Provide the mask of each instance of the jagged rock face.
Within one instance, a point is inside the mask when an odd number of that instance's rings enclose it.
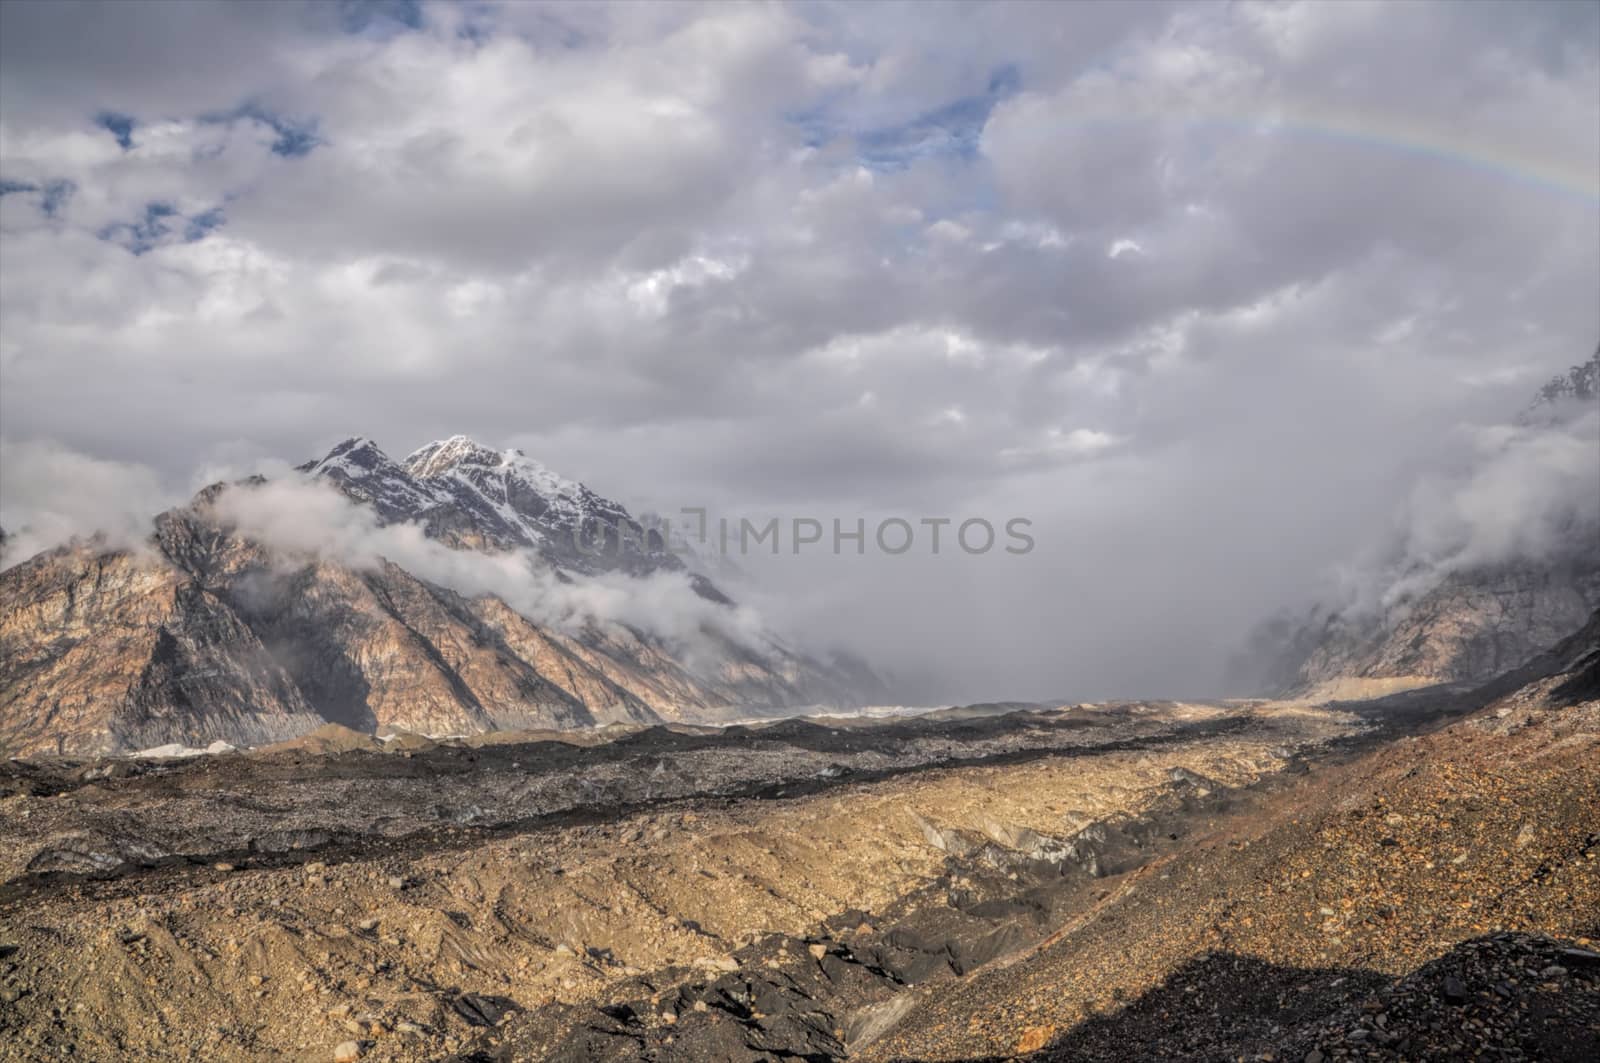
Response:
[[[683,570],[683,563],[669,551],[659,530],[647,530],[619,504],[596,494],[582,484],[561,477],[519,451],[496,452],[460,435],[424,446],[400,464],[391,459],[370,440],[356,436],[339,444],[323,459],[300,466],[301,470],[332,484],[352,499],[372,507],[385,523],[416,522],[431,536],[453,545],[482,549],[536,548],[550,563],[579,572],[618,570],[634,575]]]
[[[1580,628],[1600,604],[1600,557],[1589,563],[1576,562],[1547,566],[1524,564],[1478,569],[1453,575],[1425,594],[1380,616],[1360,617],[1334,616],[1315,629],[1297,671],[1298,689],[1328,696],[1360,696],[1443,682],[1481,682],[1519,666]]]
[[[176,569],[150,559],[78,548],[45,553],[0,575],[0,651],[4,682],[0,684],[0,748],[14,755],[29,752],[96,752],[155,745],[180,732],[202,745],[219,738],[239,743],[267,742],[296,735],[321,723],[286,673],[225,603]]]
[[[274,655],[292,669],[305,693],[326,719],[362,730],[394,728],[425,733],[469,733],[500,728],[588,726],[597,720],[582,701],[509,652],[476,623],[465,603],[450,592],[421,582],[391,563],[365,573],[320,561],[285,575],[254,570],[230,585],[228,593]]]
[[[440,734],[725,717],[751,708],[851,702],[861,676],[823,666],[773,643],[760,653],[707,631],[714,660],[689,662],[645,632],[612,622],[572,633],[540,626],[495,596],[465,597],[386,562],[361,569],[324,558],[283,557],[239,534],[214,508],[224,491],[252,489],[250,483],[203,490],[190,506],[158,516],[148,552],[109,551],[90,544],[53,551],[0,573],[0,749],[11,755],[126,751],[170,743],[255,745],[295,737],[332,721],[362,731],[400,730]],[[459,549],[551,546],[563,529],[591,516],[614,522],[630,521],[626,510],[523,459],[452,440],[422,448],[403,468],[366,441],[351,441],[304,470],[327,480],[388,522],[413,521]],[[606,566],[640,574],[679,565],[675,556],[626,545],[609,557],[568,558],[569,568]],[[699,592],[714,602],[727,601],[706,582]]]
[[[1389,603],[1381,608],[1317,608],[1303,618],[1279,618],[1257,629],[1251,648],[1238,659],[1234,684],[1251,692],[1288,693],[1316,698],[1363,698],[1441,682],[1479,683],[1520,666],[1581,627],[1600,604],[1600,527],[1594,526],[1593,510],[1578,506],[1563,518],[1561,537],[1539,558],[1468,565],[1429,577],[1427,564],[1397,565],[1391,574]],[[1600,398],[1600,352],[1590,360],[1551,380],[1515,421],[1523,430],[1591,431]],[[1392,588],[1417,581],[1419,590],[1399,595]]]

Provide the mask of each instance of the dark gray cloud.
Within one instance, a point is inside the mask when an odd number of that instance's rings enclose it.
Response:
[[[805,632],[850,640],[937,696],[1164,694],[1206,687],[1240,631],[1359,549],[1470,424],[1503,419],[1547,374],[1582,358],[1600,335],[1600,15],[1588,4],[597,5],[51,4],[0,3],[0,429],[13,455],[68,452],[148,467],[134,495],[180,496],[198,476],[311,455],[346,433],[368,434],[398,453],[454,431],[529,450],[551,466],[642,507],[701,505],[739,515],[1034,517],[1040,546],[1028,556],[752,562],[764,609]],[[0,486],[0,523],[83,510],[10,476]]]

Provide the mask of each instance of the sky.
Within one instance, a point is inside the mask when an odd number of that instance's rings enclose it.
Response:
[[[1310,599],[1417,499],[1418,484],[1456,466],[1551,375],[1587,357],[1600,337],[1600,3],[535,4],[372,2],[4,2],[0,13],[0,524],[126,525],[217,478],[301,462],[358,433],[398,455],[455,432],[525,452],[637,510],[821,521],[1027,518],[1035,545],[1027,554],[931,552],[741,556],[725,577],[779,629],[861,651],[915,698],[1175,696],[1216,690],[1225,657],[1265,615]]]

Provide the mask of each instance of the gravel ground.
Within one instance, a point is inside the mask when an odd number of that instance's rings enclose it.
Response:
[[[17,950],[3,961],[0,1050],[25,1059],[327,1059],[342,1047],[368,1061],[503,1055],[506,1059],[655,1050],[667,1058],[775,1058],[794,1049],[831,1056],[891,1025],[906,985],[935,987],[1044,936],[1099,889],[1096,875],[1140,864],[1220,814],[1223,796],[1281,776],[1357,728],[1349,715],[1312,710],[1164,705],[830,728],[794,723],[718,736],[645,732],[590,749],[549,742],[382,753],[294,751],[137,771],[121,779],[97,764],[12,771],[18,782],[0,826],[20,873],[0,888],[0,942]],[[585,1043],[591,1028],[611,1024],[617,1035]],[[130,837],[153,846],[145,856],[129,850]]]
[[[1092,917],[1019,962],[987,969],[927,1001],[864,1058],[942,1060],[1028,1056],[1080,1060],[1294,1058],[1397,1052],[1377,1031],[1343,1044],[1353,1027],[1336,1018],[1382,987],[1417,972],[1420,979],[1465,943],[1503,931],[1552,935],[1573,948],[1593,949],[1600,924],[1600,702],[1556,710],[1513,705],[1383,747],[1351,762],[1314,770],[1279,800],[1141,870]],[[1591,981],[1576,975],[1535,996],[1522,991],[1527,1010],[1495,1012],[1516,1028],[1507,1035],[1467,1025],[1471,1011],[1418,1012],[1447,1029],[1439,1038],[1408,1028],[1412,1053],[1429,1058],[1495,1058],[1499,1042],[1537,1036],[1546,1022],[1556,1024],[1550,1044],[1593,1045]],[[1299,1028],[1326,1015],[1335,1024],[1325,1045]],[[1554,1011],[1533,1002],[1554,996],[1574,1001]],[[1297,1036],[1306,1043],[1298,1055],[1286,1054]],[[1504,1058],[1542,1058],[1521,1048]]]
[[[0,829],[14,876],[0,886],[0,1059],[173,1060],[880,1060],[1595,1059],[1595,951],[1600,912],[1600,702],[1546,708],[1547,686],[1462,718],[1425,699],[1361,711],[1382,726],[1309,706],[1148,706],[831,729],[794,723],[721,737],[649,731],[586,749],[547,743],[324,754],[304,750],[117,774],[96,765],[12,768]],[[164,848],[141,857],[118,824]]]

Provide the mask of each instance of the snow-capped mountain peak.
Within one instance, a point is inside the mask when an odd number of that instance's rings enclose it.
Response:
[[[431,442],[418,449],[406,458],[404,464],[410,473],[420,478],[429,478],[445,474],[463,463],[479,465],[496,465],[500,463],[501,453],[480,444],[466,436],[457,434],[445,439]]]
[[[556,565],[582,571],[619,568],[638,574],[684,567],[658,540],[648,541],[640,525],[622,505],[598,495],[579,482],[561,476],[517,449],[495,450],[460,434],[424,445],[398,464],[367,437],[352,437],[335,446],[325,458],[300,466],[301,471],[329,482],[357,502],[373,507],[385,523],[416,522],[437,538],[464,546],[500,549],[535,547]]]
[[[404,463],[407,471],[418,479],[433,480],[454,474],[480,478],[495,475],[508,483],[513,481],[547,498],[581,499],[592,494],[583,484],[564,478],[518,449],[499,451],[483,446],[462,434],[430,443],[411,454]]]
[[[300,471],[332,483],[355,501],[372,506],[385,523],[416,519],[438,503],[437,497],[416,481],[369,438],[355,435],[339,443],[323,458],[300,466]]]

